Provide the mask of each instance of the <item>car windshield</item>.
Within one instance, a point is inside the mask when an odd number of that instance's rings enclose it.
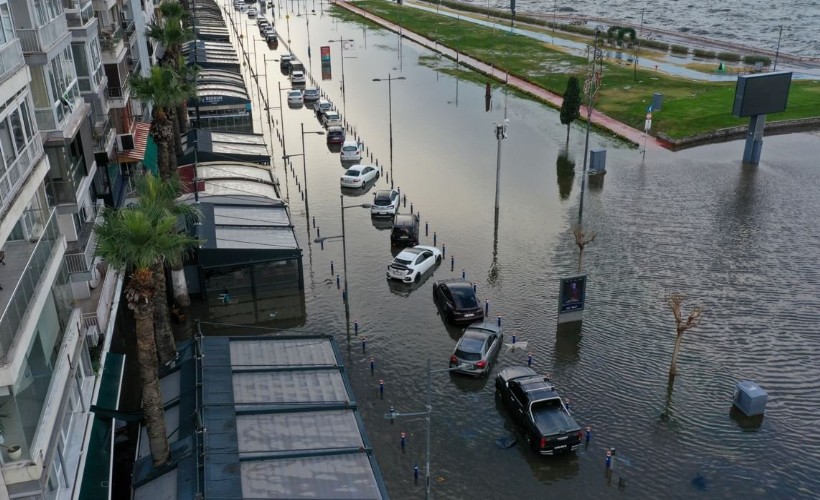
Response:
[[[378,191],[374,199],[374,204],[389,204],[391,200],[390,191]]]
[[[352,177],[357,177],[360,175],[360,171],[352,169],[350,169],[346,171],[345,176]]]
[[[291,97],[297,97],[301,96],[301,93],[297,91],[293,92],[290,92],[289,95]]]
[[[459,286],[455,287],[449,287],[457,306],[461,308],[473,308],[478,307],[477,299],[471,288],[466,286]]]
[[[348,152],[354,152],[358,150],[359,149],[355,146],[348,145],[343,147],[343,151]]]

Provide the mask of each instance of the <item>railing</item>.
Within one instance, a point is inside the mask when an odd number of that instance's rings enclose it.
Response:
[[[17,36],[20,39],[23,53],[45,52],[50,48],[62,37],[68,33],[67,21],[64,12],[38,29],[16,29]]]
[[[122,21],[121,26],[124,31],[125,35],[130,42],[136,33],[134,20],[129,20],[125,19],[127,20]]]
[[[107,152],[110,144],[113,142],[116,131],[113,127],[110,126],[110,122],[106,121],[103,131],[95,140],[94,144],[94,148],[95,152]]]
[[[81,214],[87,214],[86,222],[78,237],[78,243],[81,250],[80,252],[65,253],[65,259],[68,273],[75,273],[88,272],[91,268],[95,255],[97,244],[97,235],[94,227],[101,221],[101,215],[104,205],[103,200],[99,199],[95,205],[83,206],[81,210]]]
[[[96,308],[96,312],[84,313],[82,317],[82,331],[85,332],[90,326],[97,326],[100,334],[104,334],[108,326],[110,318],[111,305],[113,301],[118,299],[114,294],[118,277],[117,273],[112,269],[108,268],[105,272],[106,273]]]
[[[18,39],[14,39],[0,47],[0,82],[4,81],[12,72],[24,65],[24,59],[20,43]]]
[[[0,189],[3,189],[2,197],[2,205],[0,208],[0,213],[4,214],[8,206],[14,198],[12,194],[17,192],[19,185],[27,179],[30,172],[43,154],[43,147],[42,140],[38,132],[29,142],[27,146],[13,162],[9,164],[7,169],[8,183],[4,182],[0,185]],[[5,185],[9,185],[9,190],[5,192]]]
[[[123,45],[123,37],[124,31],[121,26],[117,26],[113,32],[100,31],[99,41],[101,50],[114,53],[118,52],[118,45]]]
[[[6,355],[14,344],[15,338],[45,268],[56,244],[60,237],[60,233],[57,224],[56,209],[52,209],[46,222],[43,227],[38,240],[23,272],[13,290],[9,302],[0,318],[0,350],[2,357],[0,364],[7,364]]]
[[[108,85],[106,92],[109,99],[125,100],[129,94],[130,86],[130,78],[127,78],[121,87],[112,86]]]

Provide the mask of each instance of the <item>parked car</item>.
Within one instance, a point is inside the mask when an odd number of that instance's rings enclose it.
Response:
[[[360,161],[362,157],[361,150],[358,141],[353,140],[349,141],[345,141],[341,148],[341,152],[340,157],[341,161]]]
[[[581,445],[582,431],[568,410],[550,381],[545,376],[537,374],[532,368],[523,366],[514,366],[503,369],[496,377],[496,393],[517,423],[523,427],[528,443],[535,452],[542,455],[553,455],[558,453],[575,451]]]
[[[345,139],[345,133],[343,128],[338,126],[332,126],[327,128],[326,141],[328,145],[335,145],[342,144]]]
[[[257,15],[257,10],[255,7],[251,7],[247,9],[247,14],[249,18],[255,18]]]
[[[353,188],[358,188],[379,177],[379,171],[376,167],[369,165],[352,165],[339,180],[342,187]]]
[[[336,126],[342,126],[343,123],[341,117],[338,112],[334,111],[328,111],[323,114],[322,118],[322,122],[323,126],[327,127]]]
[[[288,70],[290,61],[293,57],[293,55],[291,54],[284,54],[280,56],[280,70],[284,71]]]
[[[418,245],[411,248],[406,248],[399,253],[387,267],[387,278],[399,280],[407,283],[420,281],[422,275],[442,261],[442,254],[440,250],[431,246]]]
[[[374,201],[371,207],[371,215],[376,216],[393,216],[398,212],[400,200],[400,193],[394,189],[392,190],[381,190],[376,192],[374,196]]]
[[[321,98],[314,103],[314,111],[318,120],[322,121],[322,117],[324,113],[333,109],[332,103],[326,99]]]
[[[275,30],[271,29],[272,30],[267,30],[264,35],[265,39],[268,43],[273,43],[278,42],[278,38],[276,33]]]
[[[289,62],[288,65],[288,70],[291,74],[295,71],[301,71],[304,73],[305,69],[304,65],[297,59],[294,57],[292,57]]]
[[[419,241],[419,229],[420,224],[418,215],[414,214],[397,214],[394,218],[394,223],[391,232],[391,246],[409,246],[418,245]]]
[[[303,93],[303,97],[306,102],[312,102],[318,100],[320,97],[320,93],[318,89],[314,87],[309,87],[304,89]]]
[[[287,96],[287,101],[289,105],[302,105],[303,99],[301,91],[297,90],[289,90]]]
[[[263,24],[268,24],[268,22],[267,18],[263,15],[259,15],[257,19],[257,25],[260,26]]]
[[[484,316],[484,310],[477,297],[471,282],[461,279],[449,279],[434,282],[433,287],[434,301],[437,305],[443,317],[450,323],[468,323],[483,320]]]
[[[296,70],[298,71],[293,71],[291,74],[291,83],[295,85],[299,85],[299,84],[303,85],[307,82],[306,81],[305,75],[303,71],[300,71]]]
[[[456,368],[453,372],[477,376],[485,376],[489,375],[493,363],[503,343],[503,336],[500,326],[492,322],[476,322],[467,327],[455,347],[450,359],[450,368]]]

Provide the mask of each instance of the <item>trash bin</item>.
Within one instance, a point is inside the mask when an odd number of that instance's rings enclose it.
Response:
[[[737,383],[733,400],[734,405],[744,414],[747,416],[763,415],[769,394],[753,381],[742,381]]]

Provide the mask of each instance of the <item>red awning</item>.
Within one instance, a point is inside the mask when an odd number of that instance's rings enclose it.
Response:
[[[134,149],[127,151],[120,152],[117,158],[119,163],[134,163],[141,162],[144,157],[150,129],[150,124],[139,122],[135,124],[134,139]]]

